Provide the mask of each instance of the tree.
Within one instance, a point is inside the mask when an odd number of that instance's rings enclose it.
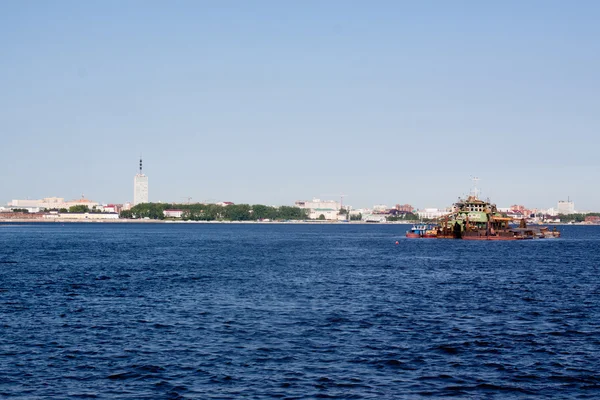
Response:
[[[122,218],[129,219],[133,218],[133,214],[131,210],[123,210],[122,212],[121,210],[119,217]]]
[[[166,209],[172,208],[170,204],[162,203],[142,203],[134,206],[131,210],[134,216],[138,218],[161,219],[165,219],[163,211]]]
[[[362,220],[362,213],[360,213],[356,215],[350,215],[350,220],[353,221],[357,221],[358,219],[358,221]]]
[[[298,207],[286,206],[282,206],[277,209],[277,219],[288,220],[304,220],[308,219],[308,212],[306,209],[302,209]]]
[[[179,209],[184,210],[182,217],[183,220],[202,221],[226,220],[231,221],[248,221],[261,219],[284,220],[304,220],[308,219],[308,213],[306,209],[301,209],[297,207],[288,206],[274,207],[257,204],[252,206],[245,204],[223,206],[215,204],[177,204],[155,203],[143,203],[135,206],[127,212],[121,212],[121,218],[139,218],[164,219],[163,211],[167,209]]]
[[[256,204],[252,206],[252,219],[255,220],[271,219],[275,219],[277,214],[277,210],[273,207],[271,207],[264,205]]]
[[[419,219],[418,215],[413,213],[406,213],[405,215],[404,213],[403,219],[405,220],[418,221]]]
[[[71,213],[85,213],[89,212],[89,207],[86,205],[75,205],[70,207],[68,212]]]
[[[320,214],[318,218],[318,220],[324,220],[326,219],[324,214]]]
[[[230,205],[224,208],[224,212],[223,215],[225,219],[233,221],[247,221],[251,219],[251,212],[250,214],[251,207],[247,204],[236,204],[234,205]]]
[[[583,214],[577,213],[575,214],[559,214],[558,216],[561,222],[581,222],[585,220],[585,216],[590,214]]]

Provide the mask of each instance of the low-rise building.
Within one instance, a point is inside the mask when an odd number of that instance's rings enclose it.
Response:
[[[430,208],[426,208],[422,210],[417,210],[416,214],[418,215],[420,219],[434,219],[439,218],[451,212],[451,210],[447,209]]]
[[[314,198],[310,201],[296,201],[295,206],[299,208],[308,210],[309,219],[319,219],[323,215],[326,220],[337,220],[339,212],[341,207],[339,202],[331,200],[322,200]],[[345,219],[345,213],[344,216]]]
[[[97,206],[96,208],[98,211],[110,213],[119,213],[122,209],[122,205],[116,204],[106,204],[108,205]]]
[[[314,209],[309,210],[309,219],[318,220],[318,219],[333,220],[337,220],[338,218],[339,210],[332,209],[328,208],[318,208]]]
[[[41,199],[13,200],[7,205],[12,208],[29,209],[49,210],[54,209],[58,210],[63,209],[68,209],[73,206],[84,205],[91,209],[99,206],[99,204],[82,196],[80,199],[67,201],[63,198],[53,197],[49,197]]]
[[[395,209],[401,212],[407,213],[411,213],[414,211],[414,207],[412,205],[408,204],[400,205],[401,204],[396,204]]]
[[[169,209],[163,211],[163,215],[168,218],[181,218],[184,212],[184,210],[176,209]]]
[[[367,215],[363,215],[362,220],[363,222],[376,223],[383,223],[387,222],[387,219],[385,215],[381,214],[365,214]]]
[[[49,213],[43,215],[43,219],[51,220],[76,221],[88,220],[90,221],[111,220],[115,220],[119,219],[119,214],[115,213]]]
[[[522,211],[514,210],[511,209],[511,210],[507,212],[507,217],[515,219],[520,219],[527,218],[527,217]]]
[[[304,209],[331,209],[338,210],[341,208],[339,202],[332,200],[322,200],[314,197],[311,201],[303,201],[303,200],[295,202],[295,206]]]

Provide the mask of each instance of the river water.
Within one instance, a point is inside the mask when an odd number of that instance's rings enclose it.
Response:
[[[20,398],[239,398],[409,398],[454,396],[470,398],[572,397],[600,398],[600,226],[564,226],[562,239],[508,242],[403,239],[407,225],[126,224],[13,224],[0,227],[0,396]]]

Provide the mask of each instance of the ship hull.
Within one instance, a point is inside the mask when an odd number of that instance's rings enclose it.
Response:
[[[406,233],[406,237],[409,238],[437,238],[437,236],[435,235],[420,234],[414,233]]]
[[[465,240],[483,240],[504,241],[510,241],[517,240],[521,239],[519,237],[501,236],[463,236],[462,239]]]

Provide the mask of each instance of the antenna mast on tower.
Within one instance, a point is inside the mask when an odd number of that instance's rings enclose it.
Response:
[[[140,154],[139,170],[139,174],[141,175],[143,174],[142,171],[142,155]]]
[[[479,189],[477,188],[477,184],[480,179],[481,178],[475,177],[471,177],[471,179],[473,182],[473,187],[471,193],[475,198],[478,198],[479,194]]]

